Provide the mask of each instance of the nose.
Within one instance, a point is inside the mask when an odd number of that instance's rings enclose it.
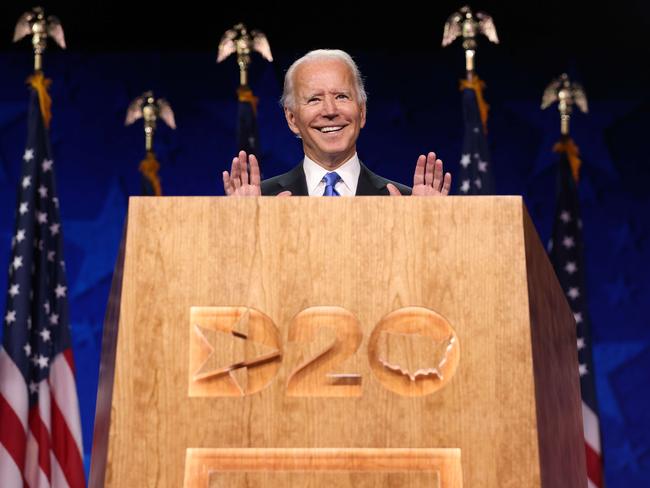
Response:
[[[338,108],[334,97],[329,95],[324,97],[322,107],[322,114],[323,116],[332,118],[338,115]]]

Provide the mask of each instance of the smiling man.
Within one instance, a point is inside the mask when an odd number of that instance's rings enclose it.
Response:
[[[287,122],[291,131],[302,140],[305,157],[302,162],[287,173],[260,182],[259,165],[254,155],[248,156],[243,150],[232,160],[231,172],[223,171],[224,190],[228,196],[253,195],[308,196],[401,195],[447,195],[451,184],[451,174],[443,174],[443,165],[433,152],[419,156],[416,164],[413,188],[389,180],[373,173],[360,161],[356,151],[356,142],[366,122],[366,95],[359,69],[348,54],[340,50],[314,50],[293,63],[286,73],[282,101]]]

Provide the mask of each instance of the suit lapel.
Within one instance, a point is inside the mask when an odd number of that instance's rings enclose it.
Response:
[[[360,163],[361,167],[357,186],[356,195],[359,196],[366,196],[387,195],[388,193],[384,179],[371,172],[363,163]]]
[[[293,196],[308,196],[308,191],[302,162],[278,180],[278,184],[282,187],[282,191],[291,191]]]

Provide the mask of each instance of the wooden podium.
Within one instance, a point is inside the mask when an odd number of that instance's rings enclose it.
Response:
[[[198,198],[131,198],[125,244],[116,270],[105,327],[90,481],[90,487],[338,487],[553,488],[586,486],[574,319],[520,197]]]

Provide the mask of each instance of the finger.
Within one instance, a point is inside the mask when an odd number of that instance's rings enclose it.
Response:
[[[424,184],[427,186],[432,186],[433,182],[434,172],[436,157],[435,153],[429,152],[426,158],[426,165],[424,179]]]
[[[222,176],[223,181],[224,191],[227,196],[231,195],[233,191],[233,189],[231,185],[230,176],[228,172],[227,171],[223,171]]]
[[[434,191],[439,192],[441,191],[441,187],[443,183],[443,162],[438,158],[435,162],[434,168],[433,183],[432,181]]]
[[[451,187],[451,179],[452,181],[451,173],[447,172],[444,177],[443,186],[442,185],[441,195],[444,196],[448,195]]]
[[[398,188],[394,185],[390,183],[388,183],[386,187],[387,187],[390,196],[401,196],[401,193]]]
[[[242,185],[248,185],[249,183],[248,162],[247,153],[244,151],[239,151],[239,160],[241,175],[241,179]]]
[[[423,154],[418,157],[414,174],[414,186],[420,185],[424,184],[424,177],[426,161],[426,158]]]
[[[239,157],[233,158],[231,176],[231,181],[235,190],[236,190],[241,186],[240,171]]]
[[[254,186],[260,186],[261,182],[260,181],[260,174],[259,165],[257,159],[255,155],[251,154],[249,158],[250,164],[250,184]]]
[[[276,195],[278,197],[288,197],[292,195],[292,192],[290,191],[284,191]]]

